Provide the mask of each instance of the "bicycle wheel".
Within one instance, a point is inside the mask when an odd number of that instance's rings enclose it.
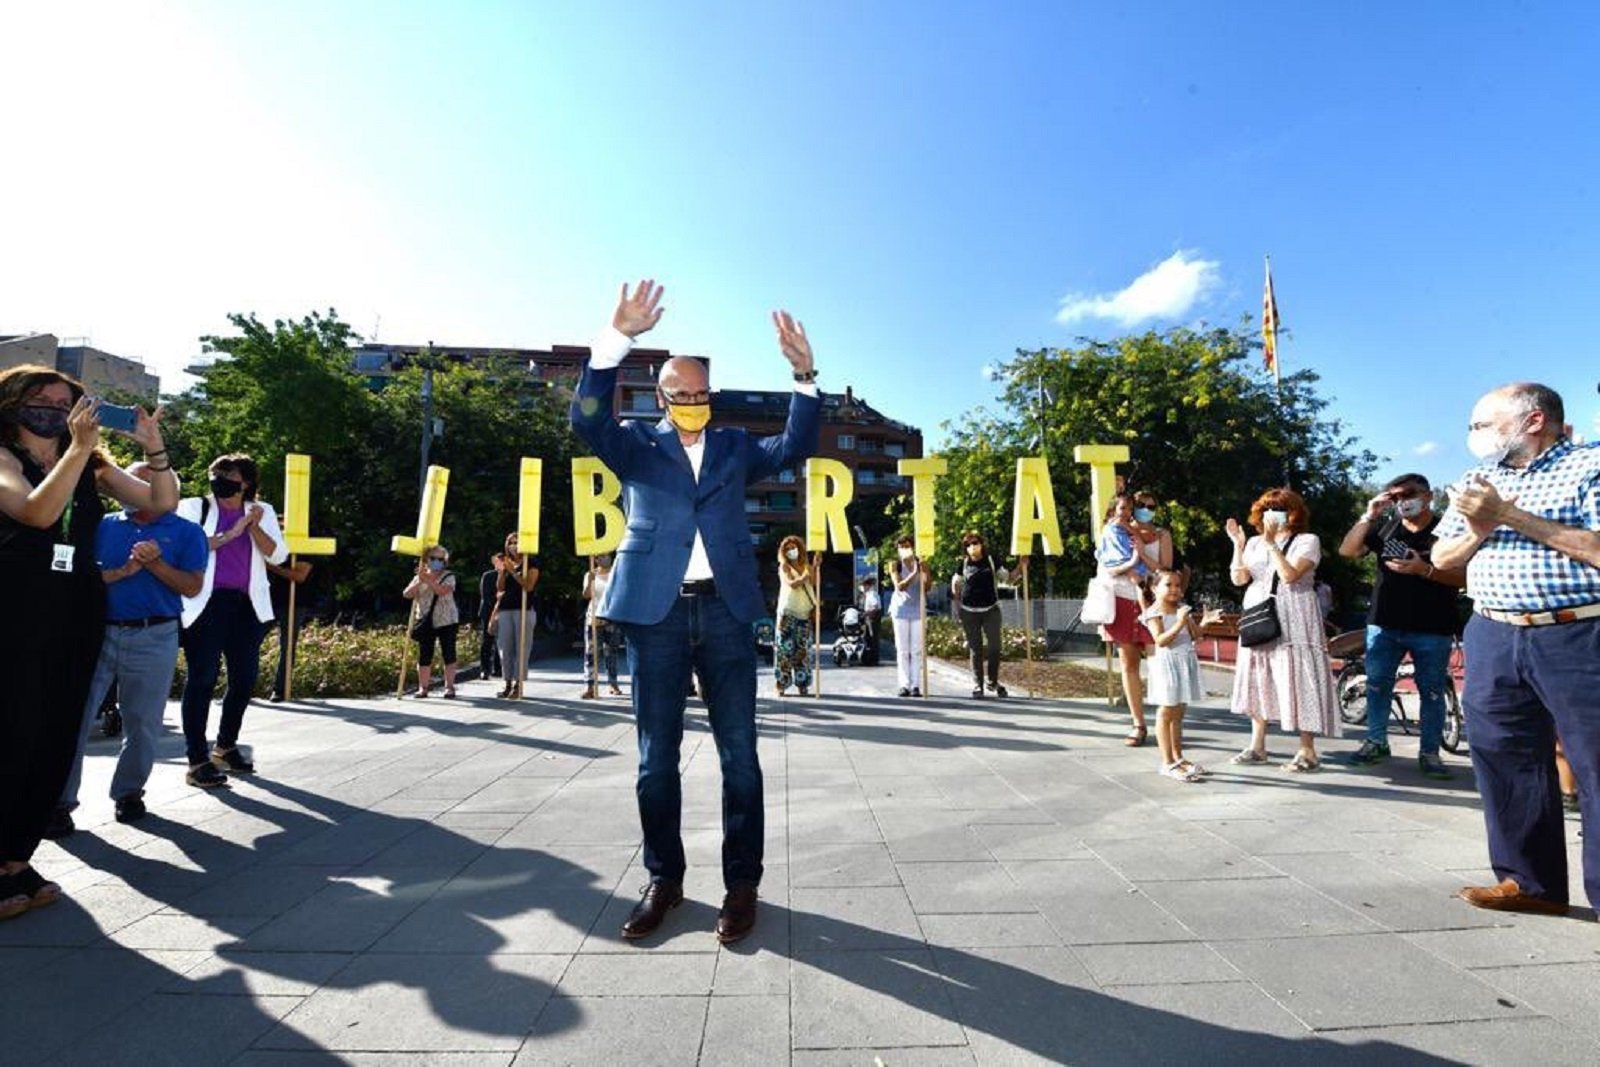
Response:
[[[1446,709],[1444,731],[1441,743],[1445,749],[1453,754],[1458,752],[1466,734],[1466,726],[1463,711],[1453,681],[1449,681],[1444,692]]]
[[[1367,683],[1363,664],[1359,661],[1345,664],[1335,681],[1341,719],[1346,723],[1354,725],[1366,722],[1366,697]]]

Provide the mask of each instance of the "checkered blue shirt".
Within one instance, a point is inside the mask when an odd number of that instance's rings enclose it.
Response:
[[[1483,541],[1467,568],[1468,592],[1478,606],[1505,611],[1540,612],[1600,603],[1600,570],[1563,554],[1503,525]],[[1600,444],[1574,445],[1564,438],[1524,468],[1483,464],[1464,475],[1482,474],[1504,498],[1514,497],[1519,508],[1556,523],[1588,530],[1600,530]],[[1440,541],[1468,533],[1466,519],[1452,505],[1434,532]]]

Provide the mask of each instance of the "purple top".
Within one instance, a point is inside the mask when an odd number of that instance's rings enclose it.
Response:
[[[230,541],[215,551],[216,562],[213,579],[213,589],[228,589],[248,592],[250,585],[250,567],[254,543],[247,534]],[[218,505],[218,520],[215,533],[221,535],[229,531],[244,519],[244,508],[232,509]]]

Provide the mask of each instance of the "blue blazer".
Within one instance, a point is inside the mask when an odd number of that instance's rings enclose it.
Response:
[[[635,420],[618,424],[611,411],[617,370],[595,370],[586,366],[569,414],[573,430],[622,481],[627,522],[610,582],[596,611],[602,618],[647,626],[663,621],[675,603],[689,562],[696,529],[703,540],[720,595],[735,618],[749,623],[767,614],[760,590],[745,506],[745,487],[815,454],[820,432],[820,398],[794,392],[784,433],[756,439],[740,428],[706,428],[699,482],[674,427],[664,418],[652,426]]]

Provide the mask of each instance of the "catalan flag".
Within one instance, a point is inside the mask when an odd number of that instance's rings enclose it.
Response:
[[[1265,367],[1273,373],[1276,380],[1281,380],[1277,353],[1277,335],[1280,322],[1273,287],[1270,266],[1270,257],[1267,256],[1262,315],[1262,330]]]

